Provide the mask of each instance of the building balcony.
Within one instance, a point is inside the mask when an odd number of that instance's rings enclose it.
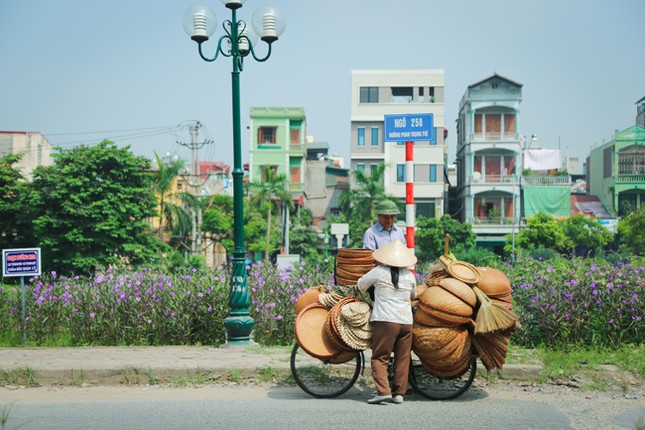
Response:
[[[616,180],[617,183],[644,183],[645,181],[645,174],[618,174]]]
[[[470,135],[470,142],[510,142],[519,141],[519,135],[516,133],[514,133],[486,132],[488,133],[475,133]]]
[[[571,176],[522,176],[522,184],[526,186],[538,186],[561,185],[571,185]]]
[[[510,217],[474,217],[469,220],[472,225],[489,225],[491,226],[496,225],[500,226],[501,225],[513,225],[513,223],[517,221]]]
[[[514,175],[490,175],[474,175],[468,177],[467,183],[471,185],[476,184],[482,185],[495,184],[499,184],[516,185],[520,182],[518,176]]]
[[[291,182],[289,185],[289,190],[292,194],[295,193],[300,193],[304,192],[304,183],[297,183]]]

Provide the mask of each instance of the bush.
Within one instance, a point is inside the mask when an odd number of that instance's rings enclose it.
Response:
[[[569,260],[559,257],[546,261],[537,260],[530,257],[522,257],[513,264],[505,263],[499,268],[507,273],[512,283],[514,310],[519,316],[523,328],[513,336],[513,343],[528,347],[542,345],[557,347],[579,344],[616,347],[625,344],[641,344],[643,335],[644,283],[643,276],[645,268],[624,263],[612,264],[605,260],[577,258]]]
[[[191,344],[220,345],[226,341],[223,322],[229,311],[230,270],[224,266],[213,270],[186,269],[177,273],[166,274],[148,269],[124,273],[110,272],[94,277],[64,277],[53,273],[30,279],[26,285],[27,333],[31,345],[77,346],[82,345],[170,345]],[[486,259],[485,264],[506,272],[512,284],[514,309],[523,327],[512,336],[513,345],[531,348],[536,346],[565,347],[581,344],[591,347],[616,347],[628,344],[643,345],[643,317],[645,286],[643,260],[609,262],[603,259],[576,258],[569,260],[556,255],[547,260],[521,255],[513,262],[504,262],[499,259]],[[294,342],[295,300],[307,289],[319,285],[330,289],[334,285],[332,261],[327,260],[319,264],[302,263],[289,272],[261,262],[248,266],[247,276],[251,305],[249,311],[255,323],[252,339],[263,345],[288,345]],[[0,344],[7,346],[21,345],[23,325],[19,285],[0,285]],[[432,262],[420,262],[415,271],[417,282],[423,283]]]

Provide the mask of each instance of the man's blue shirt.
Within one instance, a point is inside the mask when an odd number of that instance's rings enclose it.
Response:
[[[371,227],[367,229],[364,235],[363,248],[375,250],[396,239],[400,240],[403,244],[407,246],[406,240],[402,230],[395,225],[394,224],[389,232],[378,222]]]

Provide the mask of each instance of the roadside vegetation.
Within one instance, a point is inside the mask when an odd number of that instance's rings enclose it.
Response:
[[[20,287],[15,278],[4,278],[0,288],[0,347],[22,347],[25,328],[29,346],[144,345],[220,345],[225,343],[223,321],[227,315],[230,266],[207,269],[200,256],[186,256],[184,239],[190,230],[190,208],[200,204],[204,214],[203,229],[228,250],[232,250],[232,200],[229,195],[202,198],[169,195],[169,182],[182,166],[173,163],[151,175],[148,162],[105,140],[100,146],[60,150],[54,165],[36,168],[33,182],[26,182],[14,165],[20,158],[11,154],[0,159],[0,249],[39,246],[43,249],[43,275],[25,280],[26,314],[23,320]],[[567,360],[611,363],[644,376],[644,255],[645,208],[620,219],[617,236],[609,234],[597,221],[578,216],[557,222],[543,213],[533,218],[507,246],[502,256],[476,246],[471,227],[449,217],[417,219],[418,282],[423,282],[428,268],[441,254],[446,233],[450,234],[450,248],[458,258],[480,266],[498,267],[508,275],[513,286],[514,308],[523,326],[511,338],[512,348],[546,351],[543,359],[553,364],[553,369],[568,368]],[[321,235],[311,227],[311,213],[305,209],[294,210],[279,201],[286,199],[284,177],[268,175],[268,184],[248,184],[249,199],[245,200],[245,236],[250,258],[247,273],[251,301],[250,314],[256,321],[252,339],[265,347],[293,344],[294,302],[306,289],[321,285],[329,289],[334,287],[334,259],[325,251]],[[342,213],[328,222],[349,222],[353,246],[358,246],[363,232],[373,218],[374,204],[387,196],[382,188],[382,167],[368,175],[353,171],[362,188],[349,190],[341,198]],[[279,210],[288,210],[291,217],[291,252],[300,254],[304,261],[290,271],[280,270],[272,260],[282,244]],[[143,221],[157,217],[160,227],[153,229]],[[176,196],[183,205],[170,204]]]

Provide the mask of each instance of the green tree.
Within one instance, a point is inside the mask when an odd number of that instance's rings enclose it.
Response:
[[[171,233],[186,234],[190,228],[190,217],[182,207],[171,202],[171,198],[175,197],[172,188],[184,165],[182,160],[172,160],[168,163],[161,159],[155,150],[155,160],[159,170],[152,176],[152,186],[158,202],[159,212],[159,229],[158,234],[162,239],[164,227],[167,227]]]
[[[350,188],[343,191],[339,197],[339,207],[347,214],[346,219],[349,224],[350,235],[351,241],[350,246],[355,247],[362,247],[363,236],[366,229],[374,223],[376,219],[375,208],[378,203],[383,200],[391,200],[396,202],[396,198],[387,195],[384,186],[385,163],[381,163],[372,167],[369,175],[363,171],[356,169],[351,170],[356,186],[355,188]]]
[[[302,259],[309,260],[318,261],[318,257],[325,253],[320,251],[321,240],[318,236],[318,233],[311,227],[313,218],[312,211],[306,208],[301,208],[296,215],[291,217],[290,242],[290,253],[299,254]]]
[[[272,168],[267,166],[264,171],[266,177],[260,182],[252,182],[247,185],[251,195],[251,200],[260,204],[265,209],[267,214],[266,219],[265,260],[269,261],[271,237],[271,221],[273,213],[279,211],[283,202],[286,203],[288,209],[293,208],[293,203],[291,195],[289,191],[289,185],[284,174],[277,175]]]
[[[591,253],[596,254],[603,251],[605,247],[611,243],[613,239],[613,235],[595,219],[588,218],[581,214],[579,214],[568,218],[560,222],[561,227],[567,243],[566,248],[571,250],[574,256],[585,256]]]
[[[216,242],[221,242],[226,250],[232,252],[234,246],[233,235],[233,223],[234,219],[233,212],[233,197],[229,195],[214,195],[205,208],[202,225],[202,230],[210,232]]]
[[[93,274],[97,270],[116,266],[148,264],[158,257],[163,244],[151,230],[148,220],[155,215],[156,201],[150,186],[149,161],[142,157],[136,157],[130,152],[129,147],[119,148],[112,142],[106,140],[95,146],[81,146],[69,150],[61,149],[54,156],[54,165],[37,167],[34,171],[34,179],[30,187],[30,203],[34,211],[34,229],[43,251],[43,265],[63,273]]]
[[[427,218],[420,215],[417,219],[417,227],[415,231],[415,248],[419,259],[423,261],[434,261],[444,253],[445,245],[445,238],[446,234],[450,234],[450,252],[462,251],[475,246],[476,236],[472,231],[471,225],[460,222],[449,215],[445,214],[440,218]]]
[[[530,250],[536,249],[540,246],[549,249],[554,249],[560,251],[565,251],[570,247],[560,225],[549,215],[541,212],[528,220],[525,228],[515,235],[515,248]],[[509,235],[503,250],[509,255],[512,251],[512,242]]]
[[[0,158],[0,221],[0,249],[27,247],[34,246],[35,240],[32,235],[31,218],[28,208],[24,200],[27,189],[27,184],[24,177],[19,169],[13,165],[22,159],[22,154],[8,154]]]
[[[619,221],[618,226],[618,231],[620,238],[620,245],[622,249],[639,256],[645,255],[645,207],[641,207],[639,210],[631,213],[627,216]]]

